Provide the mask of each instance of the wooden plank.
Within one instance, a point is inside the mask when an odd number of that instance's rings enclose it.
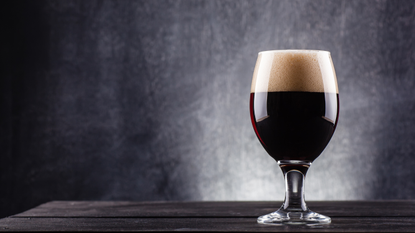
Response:
[[[338,217],[333,219],[332,223],[324,226],[274,226],[257,224],[255,218],[6,218],[0,220],[0,231],[208,231],[213,232],[218,231],[241,232],[245,231],[254,232],[285,232],[289,231],[316,232],[415,232],[415,217],[397,217],[393,218],[389,217],[383,218],[379,217],[375,218]]]
[[[136,202],[114,201],[53,201],[41,205],[25,212],[16,215],[13,217],[112,217],[116,218],[121,217],[255,217],[275,211],[281,204],[281,202]],[[333,217],[355,217],[362,216],[373,217],[377,216],[390,217],[404,216],[409,217],[415,217],[415,201],[340,201],[318,202],[308,201],[308,206],[314,211]]]

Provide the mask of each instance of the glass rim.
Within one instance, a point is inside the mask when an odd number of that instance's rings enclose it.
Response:
[[[290,52],[295,53],[315,53],[322,52],[331,54],[330,53],[330,52],[326,50],[322,50],[304,49],[287,49],[283,50],[269,50],[261,51],[257,54],[266,53],[286,53]]]

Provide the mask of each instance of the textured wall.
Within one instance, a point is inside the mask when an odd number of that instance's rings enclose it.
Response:
[[[331,51],[338,78],[341,102],[339,126],[329,145],[307,174],[306,200],[406,199],[415,198],[415,93],[415,1],[409,1],[209,1],[11,1],[10,6],[2,9],[7,37],[2,38],[2,62],[1,99],[0,217],[16,213],[50,200],[282,200],[284,192],[282,173],[257,140],[250,123],[248,103],[251,80],[257,52],[272,49],[318,49]]]

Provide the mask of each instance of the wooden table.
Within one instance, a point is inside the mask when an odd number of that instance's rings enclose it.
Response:
[[[0,220],[0,231],[133,231],[256,231],[260,232],[267,231],[320,231],[333,232],[346,231],[350,232],[363,231],[385,232],[415,231],[415,201],[343,201],[307,202],[310,209],[329,216],[333,219],[331,224],[320,226],[279,226],[261,225],[256,223],[256,218],[260,215],[266,214],[275,210],[282,204],[278,202],[135,202],[113,201],[51,201],[22,213]]]

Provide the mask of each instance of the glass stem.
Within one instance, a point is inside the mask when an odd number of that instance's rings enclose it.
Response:
[[[285,193],[285,200],[281,208],[285,211],[290,212],[297,212],[308,211],[307,205],[306,205],[304,196],[305,192],[304,190],[305,182],[305,176],[311,163],[303,162],[289,161],[289,163],[284,163],[280,161],[279,164],[284,174],[286,190]]]

